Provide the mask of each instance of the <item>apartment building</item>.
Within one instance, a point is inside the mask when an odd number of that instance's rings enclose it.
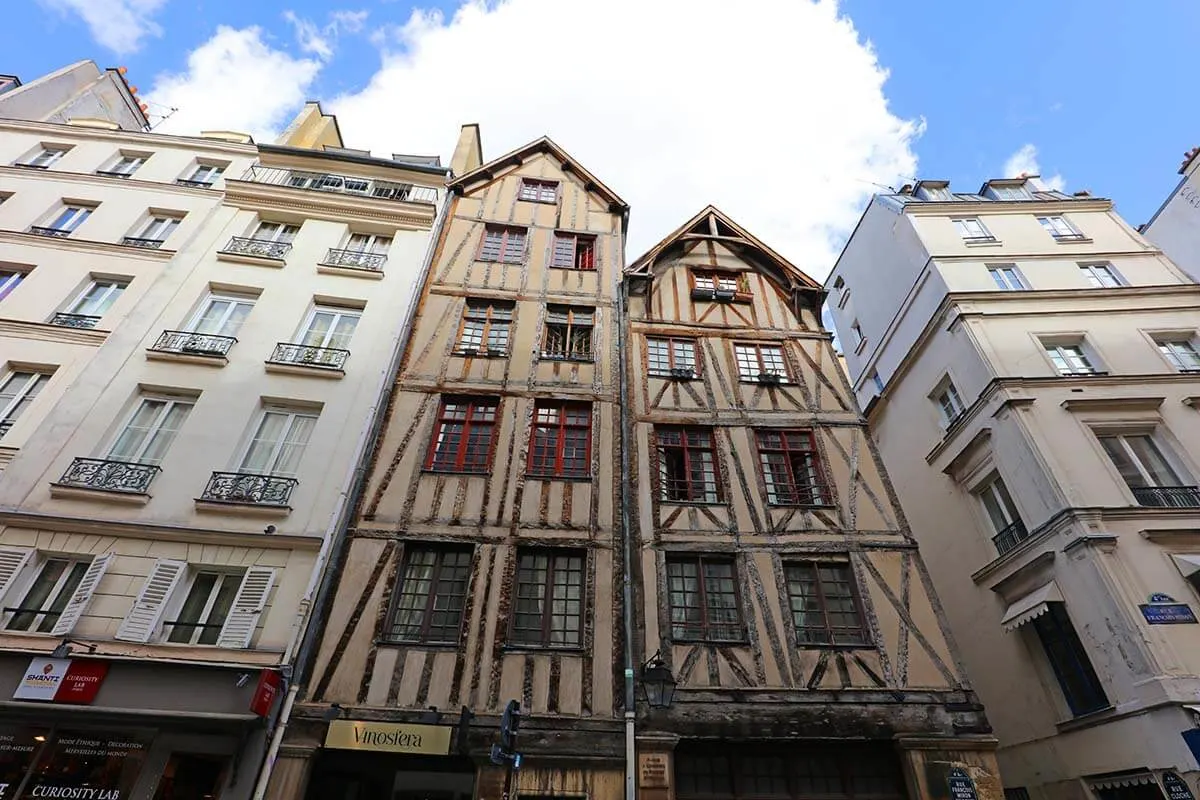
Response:
[[[137,97],[137,87],[127,83],[125,67],[101,69],[92,61],[85,59],[24,84],[19,76],[0,74],[0,119],[80,124],[80,122],[139,133],[148,129],[147,105]]]
[[[989,181],[974,193],[955,193],[945,181],[924,181],[872,199],[825,285],[853,388],[923,553],[970,674],[1000,741],[999,760],[1009,797],[1124,800],[1190,796],[1196,790],[1200,633],[1195,614],[1200,557],[1200,423],[1196,376],[1199,287],[1157,247],[1117,216],[1109,199],[1047,190],[1036,177]]]
[[[1194,280],[1200,281],[1200,176],[1196,175],[1200,167],[1200,148],[1192,148],[1184,154],[1184,159],[1177,172],[1181,177],[1174,189],[1148,222],[1139,228],[1146,238],[1161,248],[1174,263]]]
[[[337,531],[403,333],[444,191],[446,172],[434,157],[380,157],[344,147],[335,120],[312,102],[273,146],[228,133],[189,139],[57,123],[5,122],[0,169],[0,252],[8,288],[0,306],[0,410],[11,423],[2,442],[10,458],[0,482],[0,725],[0,797],[146,798],[203,797],[238,800],[252,796],[333,535]]]

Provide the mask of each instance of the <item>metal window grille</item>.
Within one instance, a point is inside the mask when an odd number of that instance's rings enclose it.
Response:
[[[829,503],[828,490],[823,477],[812,432],[805,430],[760,430],[755,433],[769,503],[776,505],[802,506],[823,505]]]

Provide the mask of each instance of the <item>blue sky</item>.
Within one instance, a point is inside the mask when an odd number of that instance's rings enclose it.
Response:
[[[854,24],[851,32],[829,4],[814,13],[803,0],[744,0],[732,5],[704,0],[491,0],[457,16],[458,0],[421,0],[419,24],[408,24],[415,5],[406,0],[12,0],[0,35],[1,69],[29,79],[82,57],[129,68],[129,79],[154,100],[187,107],[159,129],[185,133],[202,127],[247,129],[261,139],[282,126],[304,97],[320,99],[338,115],[349,144],[389,152],[450,152],[459,122],[481,121],[486,155],[495,156],[545,131],[634,204],[631,251],[645,248],[708,202],[715,202],[821,279],[877,181],[894,185],[914,172],[972,190],[1030,144],[1043,177],[1061,176],[1066,188],[1110,196],[1133,225],[1146,221],[1173,186],[1184,149],[1200,142],[1200,111],[1187,90],[1197,60],[1190,33],[1200,27],[1200,3],[1190,0],[931,1],[843,0],[835,10]],[[557,68],[553,88],[541,93],[519,44],[528,29]],[[582,31],[609,45],[585,65],[570,60]]]

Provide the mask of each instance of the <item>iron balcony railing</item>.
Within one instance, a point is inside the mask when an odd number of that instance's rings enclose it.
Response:
[[[1029,533],[1022,521],[1016,520],[1003,529],[992,538],[999,554],[1003,555],[1013,549],[1021,542],[1030,537]]]
[[[376,272],[381,271],[387,260],[387,254],[380,253],[330,248],[323,263],[328,266],[366,270]]]
[[[336,174],[264,167],[259,164],[250,167],[241,179],[245,181],[318,191],[346,194],[396,201],[436,204],[438,197],[436,188],[403,183]]]
[[[236,337],[182,331],[168,330],[162,332],[150,349],[151,351],[214,357],[218,358],[225,357],[230,349],[237,341]]]
[[[212,188],[214,181],[201,181],[182,178],[177,178],[176,183],[180,185],[201,188]]]
[[[75,458],[58,482],[59,485],[130,494],[146,494],[152,481],[160,471],[160,466],[114,460],[87,458]]]
[[[786,506],[824,506],[829,505],[831,495],[826,486],[822,484],[811,484],[776,482],[768,486],[768,501],[771,505]]]
[[[268,362],[272,363],[290,365],[307,366],[335,370],[343,370],[346,361],[350,354],[349,350],[313,346],[294,343],[277,343],[277,344]]]
[[[298,483],[296,478],[246,473],[224,472],[213,472],[199,499],[206,501],[280,507],[286,507],[290,499],[290,494]]]
[[[125,236],[122,240],[123,245],[149,249],[160,249],[165,240]]]
[[[985,235],[964,236],[962,240],[966,243],[993,243],[998,241],[994,235],[987,234]]]
[[[1145,487],[1135,487],[1131,490],[1140,506],[1166,508],[1200,508],[1200,487],[1194,486],[1147,486]]]
[[[125,172],[105,170],[97,170],[94,174],[101,176],[126,179],[131,177],[133,173],[131,172]]]
[[[232,237],[230,241],[221,252],[282,260],[292,247],[291,243],[243,237]]]
[[[100,316],[76,314],[59,312],[55,314],[50,323],[55,326],[86,329],[94,329],[102,318]]]
[[[1080,233],[1060,233],[1052,232],[1053,238],[1058,241],[1082,241],[1087,240],[1088,237],[1084,234]]]
[[[29,232],[39,235],[51,237],[64,238],[69,237],[72,231],[68,229],[57,228],[41,226],[31,226]]]

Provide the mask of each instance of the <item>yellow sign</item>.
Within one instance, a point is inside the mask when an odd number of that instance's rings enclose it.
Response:
[[[401,724],[348,720],[335,720],[330,723],[324,745],[329,748],[413,754],[445,755],[449,753],[451,734],[451,728],[442,726],[415,724]]]

